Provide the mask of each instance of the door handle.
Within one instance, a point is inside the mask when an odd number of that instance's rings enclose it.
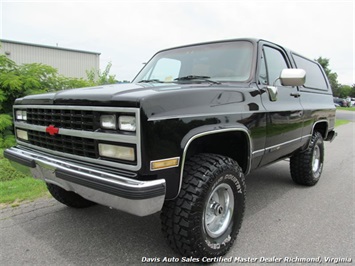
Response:
[[[301,96],[300,93],[296,92],[297,93],[291,93],[290,96],[292,96],[296,98],[299,98]]]

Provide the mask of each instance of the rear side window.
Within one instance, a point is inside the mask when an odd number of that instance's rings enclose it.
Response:
[[[327,82],[326,81],[322,71],[319,65],[315,62],[297,55],[293,54],[293,57],[295,61],[297,68],[304,69],[306,72],[306,81],[304,85],[304,87],[314,89],[324,90],[328,90]]]

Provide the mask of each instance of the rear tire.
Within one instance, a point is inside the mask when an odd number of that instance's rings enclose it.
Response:
[[[97,204],[84,198],[74,192],[70,191],[68,191],[58,186],[53,184],[47,183],[47,187],[51,195],[58,201],[70,207],[77,208],[84,208],[88,207]]]
[[[319,132],[315,132],[312,137],[310,143],[308,147],[305,151],[301,151],[297,153],[290,158],[290,166],[291,176],[294,182],[301,185],[310,186],[314,186],[320,179],[323,167],[324,159],[324,145],[322,136]]]
[[[183,256],[192,256],[196,258],[222,256],[226,254],[233,244],[241,226],[245,208],[245,185],[244,176],[242,170],[236,162],[230,158],[225,157],[213,154],[200,154],[190,159],[185,166],[183,183],[179,196],[174,200],[165,202],[161,215],[162,229],[169,245]]]

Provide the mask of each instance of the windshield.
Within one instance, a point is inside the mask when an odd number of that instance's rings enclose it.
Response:
[[[252,43],[245,41],[235,41],[233,42],[225,42],[199,45],[173,49],[161,52],[155,55],[136,77],[133,82],[184,82],[201,81],[230,82],[228,81],[241,82],[246,81],[250,78],[253,54],[253,47]]]

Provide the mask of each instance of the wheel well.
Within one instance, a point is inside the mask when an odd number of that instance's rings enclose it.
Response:
[[[321,121],[323,122],[318,122],[314,125],[312,134],[317,131],[318,132],[322,135],[323,139],[325,139],[327,135],[328,125],[329,124],[325,121]]]
[[[250,148],[249,139],[246,133],[239,131],[234,131],[232,132],[226,132],[215,134],[211,134],[200,137],[196,139],[189,145],[188,150],[186,154],[186,160],[191,157],[197,154],[202,153],[210,153],[217,154],[229,157],[236,161],[242,169],[244,173],[248,171],[250,152]]]

